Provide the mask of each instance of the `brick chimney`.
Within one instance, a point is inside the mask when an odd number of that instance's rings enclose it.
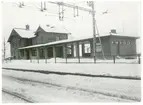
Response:
[[[29,31],[30,27],[27,23],[26,28],[27,31],[28,29]]]
[[[111,33],[116,33],[116,29],[111,29]]]

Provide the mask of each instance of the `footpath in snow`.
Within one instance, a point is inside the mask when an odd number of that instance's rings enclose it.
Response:
[[[61,72],[66,73],[77,73],[91,75],[114,76],[123,77],[125,76],[131,78],[129,77],[136,78],[140,78],[141,76],[141,68],[140,64],[108,64],[88,64],[90,63],[82,64],[75,64],[69,63],[71,64],[59,63],[45,63],[44,60],[40,60],[38,64],[36,61],[31,63],[30,62],[29,60],[12,60],[11,62],[3,63],[2,67],[5,68],[23,69],[29,70],[33,70],[40,71],[38,70],[45,71]]]

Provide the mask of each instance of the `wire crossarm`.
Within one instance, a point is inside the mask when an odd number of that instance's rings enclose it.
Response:
[[[77,8],[77,6],[79,10],[81,10],[86,11],[91,13],[96,11],[92,11],[92,9],[89,9],[75,5],[70,4],[62,2],[55,2],[49,1],[48,3],[56,4],[65,6],[66,7],[73,8]]]

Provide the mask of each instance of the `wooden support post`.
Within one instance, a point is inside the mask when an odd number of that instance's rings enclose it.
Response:
[[[91,40],[90,43],[90,49],[91,55],[89,56],[93,57],[93,45]]]
[[[141,64],[141,61],[140,54],[138,54],[138,64]]]
[[[45,60],[45,63],[47,63],[48,55],[47,47],[44,47]]]
[[[53,56],[55,59],[55,64],[56,62],[56,46],[53,46]]]
[[[26,59],[26,49],[24,49],[24,59]]]
[[[74,56],[74,46],[72,42],[71,47],[71,55],[73,59]]]
[[[84,57],[85,50],[84,47],[84,43],[82,43],[82,57]]]
[[[39,64],[39,48],[36,48],[37,56],[37,61]]]
[[[20,59],[20,54],[18,49],[17,48],[18,55],[18,59]]]
[[[80,63],[80,59],[79,48],[79,42],[76,42],[76,54],[78,59],[78,63]]]
[[[31,50],[33,49],[29,49],[29,56],[31,64],[32,62],[32,57],[31,59],[32,55],[32,51]]]
[[[21,56],[19,48],[18,51],[18,59],[21,59]]]
[[[113,56],[113,61],[115,65],[115,57],[117,56]]]
[[[95,12],[92,12],[92,17],[93,29],[93,47],[92,45],[93,49],[93,53],[94,63],[96,63],[96,25],[95,27],[96,23],[95,16]],[[91,1],[91,3],[92,11],[95,11],[94,2],[95,1]]]
[[[65,59],[67,64],[67,44],[64,44],[63,47],[63,56]]]

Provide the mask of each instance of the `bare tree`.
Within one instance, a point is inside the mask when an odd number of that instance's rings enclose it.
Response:
[[[6,42],[4,37],[2,47],[2,55],[3,61],[6,57]]]

